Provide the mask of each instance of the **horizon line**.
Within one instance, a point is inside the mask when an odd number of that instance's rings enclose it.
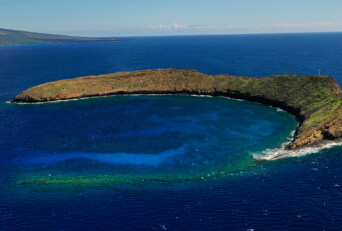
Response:
[[[336,33],[342,33],[342,31],[324,31],[316,32],[318,31],[305,32],[307,31],[300,32],[296,31],[292,32],[261,32],[239,33],[219,33],[197,34],[177,34],[161,35],[163,34],[157,35],[130,35],[108,36],[90,36],[72,35],[61,33],[62,34],[51,32],[41,32],[26,30],[16,29],[0,28],[1,31],[1,29],[5,30],[20,31],[32,33],[48,34],[53,35],[69,36],[73,37],[77,37],[98,38],[125,38],[130,37],[128,38],[141,37],[170,37],[201,36],[227,36],[232,35],[230,36],[241,35],[265,35],[296,34],[315,34]]]

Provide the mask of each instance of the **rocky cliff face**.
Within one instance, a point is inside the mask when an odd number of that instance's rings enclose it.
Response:
[[[279,107],[295,115],[300,122],[296,136],[288,147],[293,149],[309,145],[314,145],[323,140],[342,138],[342,102],[341,91],[334,78],[326,76],[308,76],[288,75],[274,76],[261,78],[239,77],[227,75],[219,75],[215,76],[203,74],[192,70],[158,69],[151,70],[83,77],[52,82],[36,86],[25,91],[16,96],[13,102],[29,103],[71,99],[78,98],[108,95],[131,94],[150,94],[154,93],[177,94],[204,94],[216,96],[226,96],[243,99]]]

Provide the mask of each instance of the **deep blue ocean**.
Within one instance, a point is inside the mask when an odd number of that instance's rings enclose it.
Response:
[[[313,150],[306,153],[293,153],[287,157],[271,161],[259,160],[275,151],[285,142],[290,140],[297,125],[295,118],[280,109],[249,102],[218,97],[205,97],[158,95],[115,96],[40,104],[13,104],[7,102],[27,88],[50,81],[81,76],[159,68],[195,69],[208,74],[226,74],[257,77],[279,74],[294,74],[315,75],[319,72],[335,77],[342,86],[342,33],[312,34],[235,35],[205,36],[138,37],[128,41],[111,42],[0,46],[0,230],[226,230],[342,230],[342,146],[337,146],[319,151]]]

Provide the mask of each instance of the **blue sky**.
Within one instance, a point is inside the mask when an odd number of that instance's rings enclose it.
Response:
[[[263,33],[308,32],[342,31],[342,0],[37,0],[36,0],[0,0],[0,28],[16,29],[41,32],[87,36],[130,36],[153,35],[181,35],[204,34],[230,34]]]

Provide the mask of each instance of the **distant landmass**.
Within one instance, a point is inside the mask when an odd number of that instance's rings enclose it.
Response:
[[[63,35],[47,34],[41,33],[31,32],[16,30],[4,29],[0,28],[0,45],[4,45],[27,44],[33,44],[50,43],[54,43],[77,42],[98,42],[111,41],[115,41],[128,40],[121,38],[99,38],[87,37],[69,36]]]
[[[225,96],[253,101],[268,105],[279,107],[295,115],[300,122],[294,139],[287,148],[295,149],[306,146],[315,145],[322,141],[342,138],[342,93],[339,86],[334,78],[327,76],[315,76],[281,75],[260,78],[240,77],[225,75],[208,75],[192,70],[158,69],[150,70],[102,75],[98,76],[89,76],[52,82],[36,86],[23,92],[14,98],[14,102],[24,103],[43,102],[109,95],[134,94],[179,94],[202,95]]]

